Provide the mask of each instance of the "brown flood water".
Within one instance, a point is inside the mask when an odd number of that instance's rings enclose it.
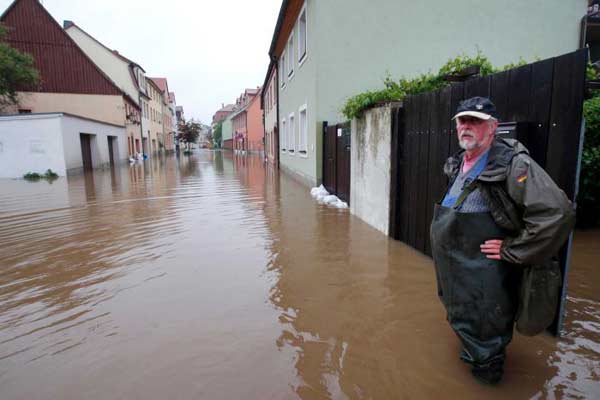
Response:
[[[345,211],[314,204],[308,189],[287,176],[264,168],[258,157],[236,158],[229,153],[204,151],[191,156],[156,158],[139,165],[47,182],[0,180],[0,399],[28,399],[519,399],[600,398],[600,231],[576,232],[565,333],[561,340],[546,335],[530,338],[517,335],[509,349],[505,380],[497,387],[484,387],[473,380],[466,365],[458,359],[460,344],[446,323],[444,311],[437,298],[431,260],[402,244],[389,239]]]

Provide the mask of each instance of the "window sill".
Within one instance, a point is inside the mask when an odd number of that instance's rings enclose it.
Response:
[[[289,74],[288,75],[288,80],[292,80],[294,76],[294,71],[293,71]]]
[[[307,54],[306,51],[299,60],[298,63],[299,67],[301,67],[305,62],[307,58]]]
[[[295,155],[295,151],[293,150],[288,150],[288,154],[291,156],[294,156]]]
[[[303,158],[308,158],[308,154],[307,151],[299,151],[299,156]]]

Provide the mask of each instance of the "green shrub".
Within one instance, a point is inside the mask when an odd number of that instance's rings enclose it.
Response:
[[[478,51],[475,57],[471,57],[463,53],[463,54],[447,61],[445,65],[441,67],[438,73],[438,76],[451,75],[457,74],[469,67],[474,66],[480,67],[480,76],[486,76],[498,72],[493,67],[490,61],[479,51]]]
[[[600,91],[595,91],[590,99],[588,99],[584,102],[583,113],[586,123],[586,127],[582,154],[581,171],[579,184],[577,218],[577,223],[579,227],[588,227],[597,226],[600,221]]]
[[[527,64],[525,60],[521,59],[516,63],[509,64],[499,69],[494,68],[491,63],[480,51],[473,57],[463,54],[449,60],[440,68],[437,74],[428,73],[420,75],[412,79],[402,78],[396,81],[388,75],[384,80],[384,88],[380,90],[376,90],[364,92],[349,98],[343,106],[341,111],[347,119],[351,119],[360,117],[364,111],[368,109],[386,102],[401,101],[404,97],[439,89],[451,83],[443,79],[449,75],[458,75],[466,69],[473,66],[479,66],[479,76],[486,76],[501,71]]]
[[[49,180],[57,179],[59,175],[50,169],[48,169],[44,175],[44,179],[45,178]]]
[[[42,179],[42,175],[38,173],[32,172],[27,172],[23,177],[24,179],[33,181],[38,180]]]
[[[57,179],[59,175],[50,169],[49,169],[43,174],[42,174],[34,172],[30,172],[26,173],[23,177],[25,180],[36,181],[41,179],[45,179],[51,182]]]

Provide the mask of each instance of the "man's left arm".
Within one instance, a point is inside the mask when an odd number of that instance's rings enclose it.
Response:
[[[539,264],[556,254],[567,238],[574,225],[575,215],[573,207],[566,195],[540,166],[528,156],[522,154],[515,157],[508,172],[506,187],[508,194],[522,211],[523,228],[514,236],[507,237],[502,240],[500,246],[500,258],[511,263],[523,265]]]

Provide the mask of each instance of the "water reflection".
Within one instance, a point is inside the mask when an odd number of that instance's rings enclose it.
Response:
[[[576,235],[565,338],[559,341],[547,335],[529,339],[517,335],[510,349],[506,381],[496,389],[477,385],[457,356],[460,346],[444,320],[443,309],[437,300],[431,261],[398,242],[392,241],[344,211],[315,204],[304,185],[265,166],[259,156],[240,156],[224,151],[203,151],[190,156],[157,157],[141,163],[58,180],[51,184],[0,180],[0,265],[0,385],[3,399],[30,398],[107,398],[134,398],[242,398],[271,399],[512,398],[595,398],[599,392],[600,326],[597,261],[600,232]]]

